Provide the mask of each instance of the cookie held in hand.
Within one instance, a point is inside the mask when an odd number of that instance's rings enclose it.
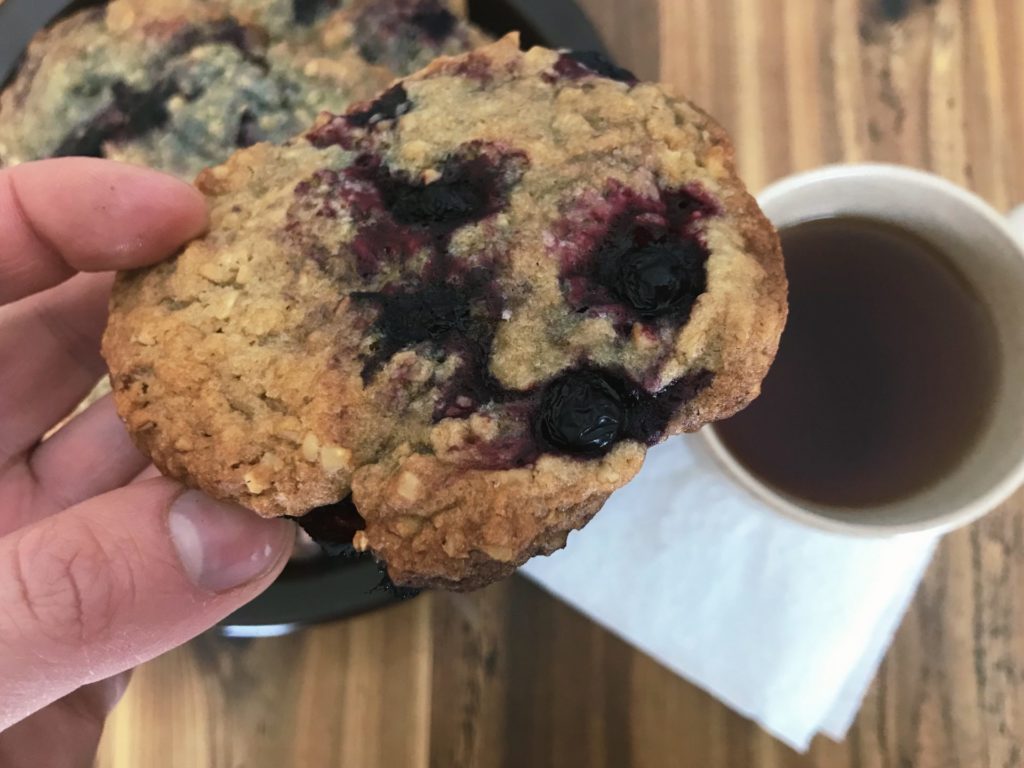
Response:
[[[356,549],[373,551],[397,585],[471,589],[506,576],[531,556],[555,551],[640,469],[647,446],[734,413],[755,397],[775,353],[786,314],[786,283],[777,235],[735,175],[730,144],[719,126],[691,104],[596,58],[536,48],[523,53],[514,36],[467,55],[441,59],[344,115],[323,115],[311,132],[282,146],[254,145],[198,179],[212,207],[212,230],[168,263],[119,276],[104,344],[119,410],[139,445],[162,470],[221,498],[232,499],[267,516],[316,514],[317,529],[348,532]],[[329,507],[345,517],[332,526]]]

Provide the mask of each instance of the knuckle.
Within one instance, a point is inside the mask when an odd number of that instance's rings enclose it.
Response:
[[[87,526],[81,525],[68,526],[65,522],[60,527],[48,525],[32,527],[18,542],[14,560],[15,581],[20,595],[23,628],[31,637],[58,647],[82,647],[101,641],[108,632],[112,621],[130,591],[125,585],[126,570]]]

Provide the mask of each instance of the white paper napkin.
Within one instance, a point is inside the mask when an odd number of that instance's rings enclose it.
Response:
[[[651,450],[640,476],[614,496],[586,529],[571,535],[566,550],[532,561],[522,570],[551,592],[678,674],[699,685],[794,748],[803,751],[817,732],[843,739],[935,548],[935,535],[916,535],[884,540],[856,539],[818,532],[780,518],[732,482],[718,466],[698,437],[674,438]]]

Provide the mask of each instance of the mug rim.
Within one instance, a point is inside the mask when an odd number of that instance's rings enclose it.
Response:
[[[875,519],[869,522],[833,517],[816,510],[813,502],[802,503],[773,488],[753,474],[730,453],[711,424],[699,433],[719,464],[741,488],[763,502],[774,512],[802,524],[829,532],[864,538],[876,538],[928,532],[943,533],[965,526],[981,518],[998,507],[1024,483],[1024,451],[1001,478],[965,505],[913,522],[886,522]],[[1024,262],[1024,244],[1009,226],[1007,219],[981,197],[936,174],[904,166],[881,163],[851,163],[825,166],[785,177],[767,186],[756,198],[763,209],[780,198],[813,184],[854,179],[884,179],[940,193],[971,209],[1008,240],[1017,256]],[[798,223],[800,219],[794,218],[782,224],[772,224],[781,228]]]

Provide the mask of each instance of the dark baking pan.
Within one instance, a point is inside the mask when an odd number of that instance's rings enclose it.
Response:
[[[379,587],[383,575],[370,557],[347,560],[319,558],[290,564],[275,584],[261,596],[225,621],[220,629],[224,634],[237,637],[260,637],[286,633],[310,624],[351,616],[395,602],[394,594]],[[606,52],[591,22],[573,0],[469,0],[470,16],[479,25],[496,37],[514,30],[522,32],[523,44]],[[36,32],[62,14],[97,2],[57,0],[6,0],[0,7],[0,82],[4,82],[15,70],[28,42]],[[13,119],[9,114],[0,119]]]

